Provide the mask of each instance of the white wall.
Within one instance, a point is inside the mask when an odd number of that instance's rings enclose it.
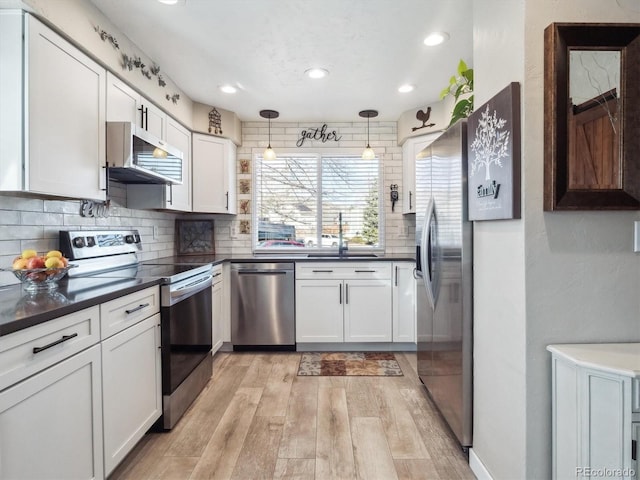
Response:
[[[551,376],[549,355],[544,348],[551,343],[587,343],[640,341],[640,256],[632,252],[633,221],[640,219],[640,212],[543,212],[544,137],[543,30],[552,22],[640,22],[640,13],[622,9],[617,2],[596,0],[477,0],[474,4],[474,62],[477,106],[511,80],[522,81],[523,107],[522,129],[523,195],[523,221],[476,223],[475,230],[475,319],[474,452],[495,479],[545,479],[551,477]]]
[[[474,417],[473,450],[494,478],[525,479],[526,442],[524,438],[526,413],[525,391],[526,366],[525,355],[526,339],[524,249],[524,220],[503,220],[497,221],[474,222]],[[524,0],[475,0],[474,5],[474,91],[476,109],[513,81],[520,82],[522,98],[526,91],[523,52]],[[522,165],[529,161],[527,139],[522,137]],[[522,217],[528,215],[523,202]]]

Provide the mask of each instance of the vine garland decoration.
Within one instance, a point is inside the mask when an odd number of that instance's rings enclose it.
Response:
[[[148,67],[138,55],[129,56],[126,52],[121,52],[121,65],[124,71],[125,70],[133,71],[135,69],[139,69],[141,74],[148,79],[157,78],[158,85],[164,88],[167,84],[164,78],[160,72],[160,66],[154,63]],[[94,30],[100,37],[103,42],[109,42],[115,50],[120,50],[119,44],[116,38],[111,34],[97,26],[94,26]],[[180,98],[179,94],[176,93],[172,94],[166,94],[165,97],[167,101],[172,101],[175,105]]]

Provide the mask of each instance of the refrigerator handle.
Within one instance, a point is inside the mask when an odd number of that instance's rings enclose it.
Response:
[[[422,231],[421,246],[421,269],[427,296],[432,307],[435,308],[435,299],[433,285],[433,280],[431,274],[431,270],[433,263],[432,256],[434,253],[431,247],[432,241],[432,227],[435,227],[436,216],[435,215],[435,205],[432,197],[429,201],[426,211],[424,227]]]

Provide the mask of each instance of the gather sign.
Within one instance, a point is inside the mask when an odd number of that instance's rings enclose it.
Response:
[[[296,143],[297,147],[303,147],[305,140],[319,140],[323,143],[330,141],[338,142],[342,137],[337,134],[336,130],[327,131],[328,126],[326,123],[321,126],[323,127],[315,128],[308,128],[301,130]]]

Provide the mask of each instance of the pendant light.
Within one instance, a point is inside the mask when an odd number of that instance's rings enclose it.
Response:
[[[375,159],[375,153],[370,146],[369,141],[369,119],[377,117],[379,111],[373,110],[364,110],[359,112],[359,116],[367,119],[367,144],[365,150],[363,151],[362,158],[368,160]]]
[[[266,160],[276,160],[276,155],[270,144],[270,127],[271,119],[278,118],[279,114],[276,110],[261,110],[259,113],[261,117],[269,119],[269,140],[267,149],[263,152],[263,158]]]

